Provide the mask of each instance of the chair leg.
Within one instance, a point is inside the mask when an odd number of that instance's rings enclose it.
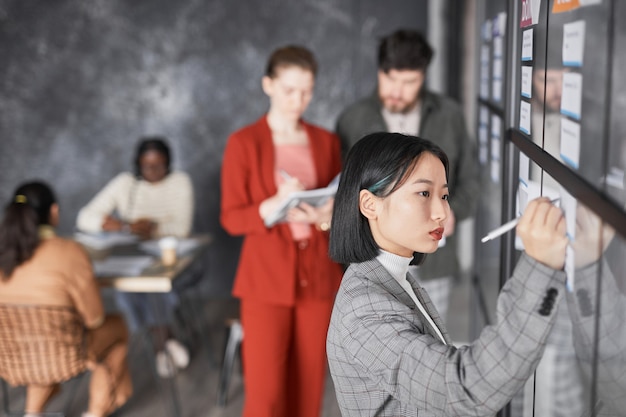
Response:
[[[22,411],[11,411],[10,406],[9,391],[7,383],[4,379],[0,378],[0,382],[2,386],[3,410],[3,416],[10,417],[23,417],[28,414],[26,414]],[[40,415],[47,417],[65,417],[65,413],[61,412],[45,412]]]
[[[148,356],[152,364],[153,374],[163,388],[163,385],[167,385],[169,389],[170,410],[169,415],[173,417],[180,417],[181,413],[179,394],[175,378],[159,378],[156,366],[156,344],[155,337],[149,329],[145,329],[147,342],[146,348]],[[155,298],[151,298],[151,306],[154,310],[153,311],[158,312],[159,305]],[[165,340],[160,341],[165,343]]]
[[[0,379],[2,386],[3,407],[4,413],[9,416],[10,412],[9,397],[8,389],[6,381],[4,379]]]
[[[211,341],[207,333],[204,312],[202,305],[201,300],[196,297],[185,295],[181,295],[181,301],[184,300],[178,308],[179,320],[185,329],[190,342],[197,342],[199,346],[206,348],[208,362],[211,369],[217,368],[214,351],[211,345]],[[196,343],[189,343],[193,345]]]
[[[72,384],[69,394],[65,400],[63,408],[65,414],[69,414],[71,410],[71,407],[73,403],[75,398],[79,397],[78,392],[82,385],[82,381],[87,380],[86,376],[87,376],[88,372],[86,371],[75,377],[71,380],[66,382],[66,384]],[[87,398],[89,397],[87,394]]]
[[[227,395],[234,362],[236,355],[240,348],[243,338],[243,329],[239,321],[236,320],[231,322],[228,331],[227,341],[218,389],[217,405],[221,407],[225,406],[227,402]]]

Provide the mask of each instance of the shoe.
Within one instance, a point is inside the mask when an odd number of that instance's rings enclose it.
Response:
[[[176,368],[169,354],[164,351],[159,351],[156,355],[156,366],[157,374],[162,378],[170,378],[174,376],[176,372]]]
[[[174,339],[168,339],[165,343],[165,348],[167,352],[171,358],[175,366],[179,369],[185,369],[189,364],[190,358],[189,353],[187,349],[183,344],[178,341]]]

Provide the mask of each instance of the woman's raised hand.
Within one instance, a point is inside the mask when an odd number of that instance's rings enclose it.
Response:
[[[560,270],[564,267],[566,248],[568,244],[568,239],[566,235],[566,222],[562,210],[554,205],[548,198],[540,197],[529,202],[517,226],[517,233],[522,240],[526,253],[537,261],[555,269]]]

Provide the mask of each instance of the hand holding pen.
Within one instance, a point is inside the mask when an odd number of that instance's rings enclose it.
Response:
[[[262,219],[266,219],[287,197],[290,193],[305,189],[298,179],[290,175],[284,170],[280,169],[279,174],[283,179],[285,181],[277,181],[277,193],[263,201],[259,206],[259,214]]]
[[[483,243],[494,239],[515,228],[518,224],[521,218],[522,217],[517,217],[508,222],[505,223],[495,229],[491,231],[480,240]],[[550,203],[555,203],[559,201],[559,198],[555,198],[557,199],[550,200]]]
[[[526,253],[539,262],[554,269],[560,270],[564,267],[566,248],[569,241],[566,235],[566,224],[563,211],[547,198],[542,197],[533,200],[529,202],[524,212],[517,222],[517,232],[521,239]]]
[[[300,191],[304,189],[303,185],[301,183],[297,178],[292,176],[282,169],[280,169],[279,172],[281,176],[284,180],[282,183],[278,184],[278,190],[277,194],[281,199],[284,198],[291,193],[296,191]]]

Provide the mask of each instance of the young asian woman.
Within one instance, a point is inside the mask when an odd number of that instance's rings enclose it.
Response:
[[[348,265],[336,298],[327,337],[327,355],[342,416],[491,416],[510,400],[532,373],[541,357],[546,338],[554,322],[556,306],[562,296],[566,279],[563,268],[567,243],[565,219],[561,211],[543,197],[529,203],[517,227],[525,248],[513,274],[499,294],[496,323],[484,329],[477,340],[466,346],[456,347],[452,345],[442,321],[426,293],[407,272],[410,262],[428,262],[427,254],[435,251],[443,234],[443,226],[450,210],[448,200],[453,193],[447,186],[448,161],[444,152],[434,143],[424,139],[395,133],[374,133],[361,139],[348,154],[335,200],[330,241],[330,255],[334,260]]]

